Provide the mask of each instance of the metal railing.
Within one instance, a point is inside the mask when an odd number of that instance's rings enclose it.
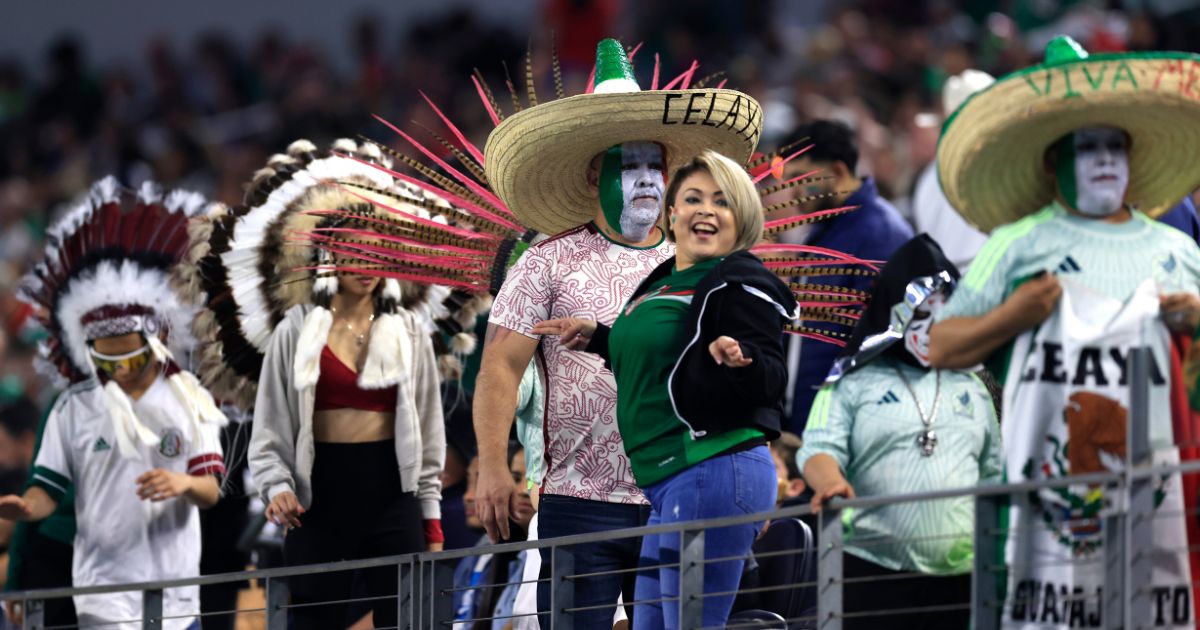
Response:
[[[295,567],[279,568],[135,584],[36,590],[0,594],[0,599],[24,601],[27,630],[51,630],[42,623],[42,604],[45,600],[80,595],[139,591],[143,593],[142,629],[163,628],[163,592],[170,588],[257,580],[265,586],[265,608],[207,614],[263,613],[267,630],[286,630],[291,608],[287,579],[330,572],[394,566],[399,586],[395,601],[400,629],[467,627],[474,622],[493,620],[490,609],[471,619],[455,619],[453,596],[469,590],[508,587],[509,581],[472,585],[454,584],[454,567],[467,558],[537,549],[549,569],[538,582],[549,582],[552,607],[540,612],[554,630],[573,630],[573,614],[585,609],[575,605],[578,580],[597,576],[575,572],[575,547],[582,544],[640,537],[651,534],[678,533],[682,538],[678,563],[680,581],[678,598],[657,601],[679,608],[680,628],[701,628],[704,598],[726,594],[703,592],[703,572],[708,563],[750,559],[753,554],[737,558],[705,558],[705,537],[715,528],[811,515],[817,524],[817,548],[772,550],[771,556],[817,553],[816,582],[766,585],[740,591],[744,593],[809,588],[816,590],[816,615],[784,620],[794,628],[798,623],[824,630],[841,630],[843,620],[855,616],[895,614],[912,611],[881,610],[844,614],[843,606],[844,577],[843,510],[972,497],[975,511],[974,531],[969,533],[975,552],[970,601],[949,608],[970,608],[974,629],[999,629],[1002,615],[1016,615],[1011,594],[1003,594],[1012,567],[998,560],[1010,530],[997,524],[1007,501],[1041,490],[1083,485],[1102,488],[1112,501],[1096,518],[1103,523],[1103,549],[1095,568],[1103,573],[1103,594],[1087,614],[1102,615],[1105,627],[1150,628],[1173,612],[1171,598],[1151,585],[1154,554],[1198,551],[1180,540],[1155,540],[1150,532],[1154,519],[1180,516],[1155,512],[1155,484],[1168,476],[1200,475],[1200,460],[1165,466],[1152,466],[1148,435],[1145,357],[1135,353],[1126,466],[1120,472],[1079,475],[1019,483],[993,484],[896,496],[874,496],[832,501],[817,515],[805,504],[764,513],[454,550]],[[1074,603],[1092,594],[1063,593],[1063,608],[1074,613]],[[922,575],[901,573],[886,579],[903,580]],[[614,575],[639,571],[638,567],[607,572]],[[652,602],[625,602],[626,607]],[[616,610],[616,601],[602,607]],[[1193,584],[1178,585],[1190,592]]]
[[[572,613],[582,610],[575,607],[575,582],[585,576],[573,572],[573,545],[675,532],[683,536],[679,560],[681,628],[699,628],[704,597],[702,577],[704,564],[736,558],[703,558],[706,530],[772,519],[811,515],[811,507],[802,505],[754,515],[748,515],[446,551],[204,576],[195,578],[120,585],[35,590],[0,594],[0,599],[24,601],[27,630],[57,630],[42,624],[39,614],[43,600],[80,595],[141,591],[144,595],[142,628],[162,629],[163,589],[256,580],[265,585],[266,609],[227,611],[212,614],[265,612],[267,630],[286,630],[289,604],[287,581],[289,577],[390,566],[398,570],[399,590],[397,597],[399,629],[450,627],[455,620],[450,596],[456,591],[507,586],[508,582],[455,588],[452,568],[463,558],[536,549],[549,556],[553,608],[548,612],[555,630],[572,629]],[[843,530],[841,510],[973,496],[977,507],[974,540],[975,566],[971,607],[978,630],[998,629],[997,596],[1001,567],[994,563],[1004,532],[995,528],[995,517],[1008,497],[1038,490],[1079,484],[1102,485],[1114,491],[1129,490],[1128,509],[1115,510],[1103,516],[1111,524],[1104,554],[1104,618],[1125,620],[1124,628],[1140,627],[1137,621],[1153,618],[1154,593],[1134,585],[1150,583],[1146,574],[1155,543],[1146,532],[1150,511],[1135,509],[1144,504],[1147,482],[1164,474],[1200,473],[1200,461],[1177,465],[1141,468],[1120,473],[1090,474],[1026,483],[985,485],[969,488],[895,496],[881,496],[832,501],[819,515],[818,579],[815,584],[795,584],[764,588],[759,590],[813,586],[818,589],[816,627],[833,630],[841,628]],[[458,620],[464,624],[487,619],[482,618]],[[804,548],[782,553],[805,553]],[[616,572],[636,572],[636,567]]]

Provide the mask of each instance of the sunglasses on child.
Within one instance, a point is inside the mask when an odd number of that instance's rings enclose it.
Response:
[[[93,363],[98,370],[110,375],[114,374],[122,367],[131,373],[138,373],[149,363],[150,355],[150,346],[146,345],[139,349],[120,355],[109,355],[98,352],[94,347],[89,347],[89,352]]]

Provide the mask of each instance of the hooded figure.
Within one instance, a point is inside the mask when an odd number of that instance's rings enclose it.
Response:
[[[872,288],[868,305],[826,380],[832,382],[861,367],[882,354],[899,361],[925,369],[929,368],[928,355],[928,334],[930,309],[939,309],[952,292],[960,276],[956,266],[946,257],[938,244],[928,234],[920,234],[903,245],[891,258],[878,276]],[[902,338],[905,344],[896,345]]]
[[[953,290],[959,274],[934,240],[923,233],[904,244],[881,270],[866,311],[815,400],[797,462],[814,493],[813,506],[817,512],[828,498],[918,493],[970,486],[1000,479],[1001,455],[998,424],[990,393],[978,376],[966,371],[932,369],[928,362],[928,329],[937,312]],[[974,510],[972,499],[968,496],[938,501],[894,504],[858,510],[845,514],[845,613],[946,607],[944,612],[893,616],[888,627],[966,627],[968,623],[973,552]],[[891,582],[895,586],[880,591],[872,582],[848,579],[916,573],[918,577]],[[878,627],[875,617],[845,619],[845,628]]]

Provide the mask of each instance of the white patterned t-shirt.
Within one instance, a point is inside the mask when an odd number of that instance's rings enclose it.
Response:
[[[647,248],[628,247],[609,240],[590,223],[565,232],[530,247],[513,266],[495,300],[488,322],[536,339],[531,330],[536,323],[549,319],[576,317],[611,325],[634,290],[651,271],[674,254],[674,246],[664,241]],[[617,428],[616,415],[616,382],[598,355],[564,349],[556,336],[543,336],[538,346],[537,357],[543,363],[546,379],[544,475],[540,492],[611,503],[640,503],[645,501],[637,486]]]

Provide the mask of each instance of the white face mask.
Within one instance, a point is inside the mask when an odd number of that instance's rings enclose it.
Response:
[[[1057,177],[1061,191],[1066,201],[1083,215],[1098,218],[1109,216],[1121,209],[1123,205],[1129,180],[1128,142],[1125,133],[1115,128],[1098,127],[1076,130],[1060,151]],[[1072,162],[1068,171],[1068,158]]]
[[[946,298],[943,293],[939,291],[930,295],[914,312],[913,318],[905,330],[904,335],[905,348],[924,367],[930,367],[929,356],[930,337],[929,332],[934,322],[934,319],[944,306]]]
[[[634,241],[645,240],[659,219],[664,188],[664,161],[662,148],[658,144],[650,142],[629,142],[622,145],[621,187],[624,194],[624,203],[619,222],[622,235]]]

